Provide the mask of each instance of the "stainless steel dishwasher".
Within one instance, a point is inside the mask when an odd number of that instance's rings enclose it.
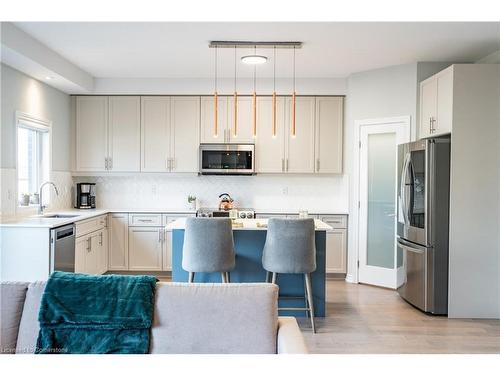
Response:
[[[74,224],[70,224],[52,229],[50,233],[50,242],[51,246],[50,253],[50,273],[56,271],[75,272],[75,228]]]

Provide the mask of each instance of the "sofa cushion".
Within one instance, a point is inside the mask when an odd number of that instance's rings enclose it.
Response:
[[[39,330],[38,315],[42,295],[45,288],[46,282],[35,282],[29,284],[24,305],[21,321],[20,323],[16,349],[16,353],[34,353]]]
[[[15,351],[19,327],[23,309],[28,283],[18,282],[2,282],[0,288],[0,354],[13,354]]]
[[[277,306],[278,288],[275,284],[263,283],[229,284],[196,284],[174,283],[157,283],[155,311],[151,338],[150,353],[259,353],[263,354],[276,353],[277,321]]]

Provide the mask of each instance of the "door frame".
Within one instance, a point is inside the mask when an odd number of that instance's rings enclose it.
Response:
[[[355,146],[353,165],[354,168],[352,176],[352,188],[351,205],[352,209],[350,217],[350,226],[351,234],[349,235],[350,247],[352,256],[348,256],[348,272],[346,276],[346,282],[359,283],[359,232],[360,222],[359,208],[360,188],[360,139],[361,127],[365,126],[389,124],[400,124],[406,128],[408,142],[410,142],[412,131],[412,127],[411,116],[401,116],[382,118],[358,120],[354,120],[354,148]]]

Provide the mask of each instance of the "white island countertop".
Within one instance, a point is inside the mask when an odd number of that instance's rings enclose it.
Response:
[[[268,219],[234,219],[233,222],[233,230],[267,230]],[[170,223],[166,227],[167,230],[172,230],[185,229],[186,218],[180,218]],[[315,231],[328,231],[333,229],[332,227],[320,220],[315,219]]]

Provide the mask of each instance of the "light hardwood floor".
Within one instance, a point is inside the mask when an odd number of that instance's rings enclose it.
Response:
[[[314,336],[310,329],[310,324],[307,318],[297,318],[311,353],[444,353],[500,353],[500,320],[449,319],[445,317],[438,317],[425,314],[403,301],[395,291],[364,285],[347,283],[342,280],[327,280],[327,317],[316,319],[317,332]]]

